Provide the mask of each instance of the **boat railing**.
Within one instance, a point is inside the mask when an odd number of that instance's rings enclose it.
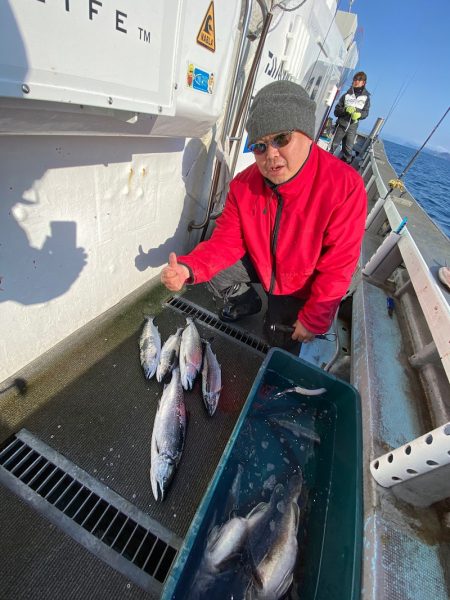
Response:
[[[424,318],[429,331],[420,331],[418,327],[409,327],[415,353],[408,357],[410,365],[417,369],[421,369],[421,376],[426,379],[428,388],[431,392],[431,402],[435,405],[432,410],[437,427],[450,419],[447,396],[450,379],[450,317],[449,294],[443,290],[437,280],[437,272],[436,261],[439,257],[427,261],[414,237],[415,228],[406,226],[398,237],[397,249],[390,258],[390,263],[387,274],[385,268],[382,279],[387,280],[400,265],[405,267],[407,272],[399,279],[395,278],[393,297],[398,299],[414,290],[422,315],[410,315],[416,322]],[[401,213],[402,207],[408,212],[413,204],[418,205],[410,194],[405,194],[386,186],[385,182],[390,180],[389,165],[385,156],[380,156],[376,141],[370,144],[360,162],[360,171],[366,184],[370,210],[366,223],[366,231],[373,236],[379,236],[381,243],[386,239],[379,235],[380,230],[386,232],[395,231],[406,221]],[[438,375],[435,367],[441,363],[446,375]],[[379,285],[384,283],[375,277],[367,279],[372,283]],[[383,176],[380,172],[379,163],[383,168]],[[436,382],[440,376],[441,382]]]

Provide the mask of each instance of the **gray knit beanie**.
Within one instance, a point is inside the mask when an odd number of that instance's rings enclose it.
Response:
[[[248,133],[248,143],[253,144],[258,140],[270,134],[291,130],[299,130],[314,140],[315,130],[315,103],[301,86],[291,81],[284,80],[271,83],[262,88],[256,95],[251,105],[246,126]]]

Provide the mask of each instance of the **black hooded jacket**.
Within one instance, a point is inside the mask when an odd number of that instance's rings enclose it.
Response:
[[[337,124],[346,127],[351,119],[351,115],[345,111],[348,106],[354,106],[357,111],[361,113],[361,116],[359,120],[363,120],[368,116],[370,107],[370,94],[365,86],[358,88],[350,87],[346,93],[342,95],[335,107],[334,114],[337,118]]]

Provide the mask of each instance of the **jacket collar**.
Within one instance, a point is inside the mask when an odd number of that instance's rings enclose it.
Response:
[[[367,95],[367,91],[365,86],[363,86],[359,88],[354,88],[352,85],[347,92],[350,93],[356,96],[356,97],[362,94],[362,93],[366,93]]]

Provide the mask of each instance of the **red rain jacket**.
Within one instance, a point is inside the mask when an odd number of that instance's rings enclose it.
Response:
[[[223,213],[217,220],[215,229],[210,239],[199,244],[190,254],[178,257],[178,261],[192,269],[192,283],[201,283],[209,280],[218,272],[229,267],[248,253],[266,292],[277,295],[293,295],[307,300],[298,313],[298,319],[307,329],[316,334],[328,331],[341,299],[346,293],[358,260],[365,226],[367,199],[363,180],[356,171],[313,143],[309,157],[297,175],[287,182],[271,188],[254,163],[232,179]]]

